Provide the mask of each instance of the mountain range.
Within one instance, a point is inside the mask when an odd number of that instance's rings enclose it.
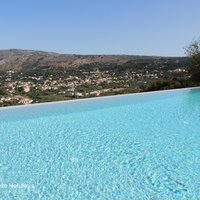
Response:
[[[0,71],[15,70],[13,71],[28,70],[35,70],[57,68],[65,68],[63,69],[72,68],[78,68],[85,65],[99,64],[104,65],[108,65],[112,64],[119,65],[130,63],[138,64],[145,63],[143,64],[150,63],[152,64],[157,63],[161,63],[159,64],[166,63],[175,64],[180,63],[180,66],[182,66],[182,63],[185,63],[187,59],[186,57],[170,57],[152,56],[118,55],[88,55],[66,54],[60,54],[52,52],[39,51],[35,50],[10,49],[9,49],[7,50],[0,50]]]

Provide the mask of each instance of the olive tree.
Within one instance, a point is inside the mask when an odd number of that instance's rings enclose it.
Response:
[[[195,82],[200,82],[200,38],[198,39],[193,41],[186,49],[186,54],[187,54],[189,58],[189,62],[188,71],[191,75],[191,79]]]

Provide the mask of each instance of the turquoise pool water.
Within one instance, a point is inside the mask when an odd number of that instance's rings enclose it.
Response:
[[[10,200],[17,199],[21,200],[48,199],[57,200],[61,199],[80,200],[94,199],[105,200],[193,200],[200,199],[200,89],[186,89],[135,95],[125,95],[107,98],[98,98],[94,99],[27,106],[0,109],[0,199]]]

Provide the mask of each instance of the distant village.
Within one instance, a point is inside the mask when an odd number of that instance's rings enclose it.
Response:
[[[78,98],[82,98],[99,96],[128,93],[133,92],[140,92],[142,87],[150,81],[160,79],[172,77],[181,77],[187,70],[180,68],[165,71],[161,70],[125,70],[122,72],[117,72],[113,70],[100,70],[97,68],[91,71],[89,70],[80,70],[76,72],[71,74],[67,71],[63,71],[60,75],[56,73],[49,73],[46,75],[36,74],[25,74],[22,72],[17,72],[10,70],[0,75],[0,106],[27,104],[41,102],[61,100]]]

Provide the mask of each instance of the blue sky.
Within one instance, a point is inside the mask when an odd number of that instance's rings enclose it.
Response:
[[[0,49],[16,48],[27,49],[34,49],[64,53],[87,54],[123,54],[146,55],[179,56],[184,56],[184,47],[188,45],[194,37],[200,36],[200,0],[6,0],[1,2],[0,7]]]

